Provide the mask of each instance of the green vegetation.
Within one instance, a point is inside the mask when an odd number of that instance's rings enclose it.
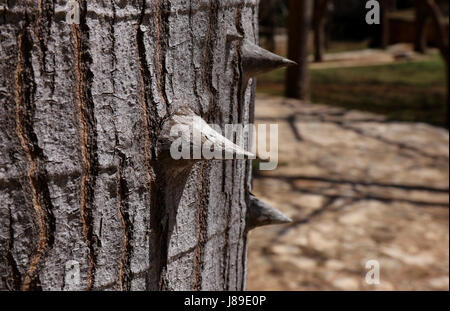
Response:
[[[445,66],[443,60],[437,55],[433,55],[424,60],[377,66],[363,67],[341,68],[311,70],[311,100],[315,103],[320,103],[352,109],[363,110],[386,115],[390,120],[424,122],[440,126],[445,126],[445,120],[444,109],[446,92],[445,87]],[[280,70],[263,76],[258,81],[258,91],[274,95],[283,95],[285,70]]]
[[[361,50],[368,49],[370,44],[370,39],[365,39],[367,40],[359,41],[331,41],[328,46],[326,50],[327,53],[334,53],[345,52]],[[310,54],[313,55],[313,53]]]

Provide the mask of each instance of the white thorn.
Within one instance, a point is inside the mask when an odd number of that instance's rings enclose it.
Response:
[[[293,221],[281,212],[268,204],[261,201],[252,194],[250,194],[250,204],[247,210],[247,230],[251,230],[258,227],[269,225],[284,224],[290,223]]]
[[[191,148],[191,150],[195,148],[202,148],[207,143],[217,149],[217,152],[222,153],[224,159],[245,159],[246,156],[249,159],[255,159],[257,156],[237,145],[215,130],[209,125],[201,117],[197,115],[191,110],[187,108],[184,108],[172,116],[166,124],[162,133],[163,143],[164,149],[168,150],[170,149],[170,145],[176,138],[169,135],[170,131],[173,126],[183,126],[190,129],[190,135],[183,135],[182,137]],[[201,138],[199,140],[193,139],[192,134],[194,133],[199,133]]]

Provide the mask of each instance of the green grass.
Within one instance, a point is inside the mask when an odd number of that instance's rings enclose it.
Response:
[[[361,41],[331,41],[328,48],[327,47],[326,53],[336,53],[354,51],[368,49],[369,47],[370,40],[365,40]]]
[[[378,66],[311,70],[311,100],[315,103],[320,103],[352,109],[362,110],[386,115],[390,120],[424,122],[440,126],[445,126],[445,120],[444,109],[446,92],[445,87],[445,66],[443,61],[437,54],[424,60],[419,61]],[[279,70],[263,76],[258,81],[258,91],[274,95],[283,95],[285,71]]]

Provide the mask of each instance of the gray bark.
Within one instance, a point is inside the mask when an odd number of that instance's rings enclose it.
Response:
[[[86,290],[241,290],[245,288],[246,266],[246,211],[249,200],[251,166],[248,160],[197,162],[187,173],[184,180],[172,181],[166,167],[159,162],[156,147],[161,124],[166,116],[187,106],[210,123],[248,123],[252,118],[253,81],[243,90],[241,58],[238,41],[227,41],[227,34],[235,33],[254,43],[257,39],[257,0],[165,0],[129,1],[115,0],[81,1],[81,24],[72,26],[66,23],[65,0],[13,1],[1,0],[0,5],[0,203],[0,289]],[[74,277],[79,267],[80,283]]]

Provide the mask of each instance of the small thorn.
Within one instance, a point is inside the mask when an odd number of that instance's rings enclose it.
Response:
[[[286,58],[282,57],[264,49],[257,45],[248,41],[244,41],[242,45],[242,58],[244,73],[247,78],[250,78],[263,73],[269,72],[276,69],[283,67],[290,66],[297,66],[297,63]]]
[[[258,227],[269,225],[285,224],[293,222],[292,220],[281,212],[268,204],[261,201],[252,194],[250,194],[250,204],[247,210],[247,229],[248,231]]]

